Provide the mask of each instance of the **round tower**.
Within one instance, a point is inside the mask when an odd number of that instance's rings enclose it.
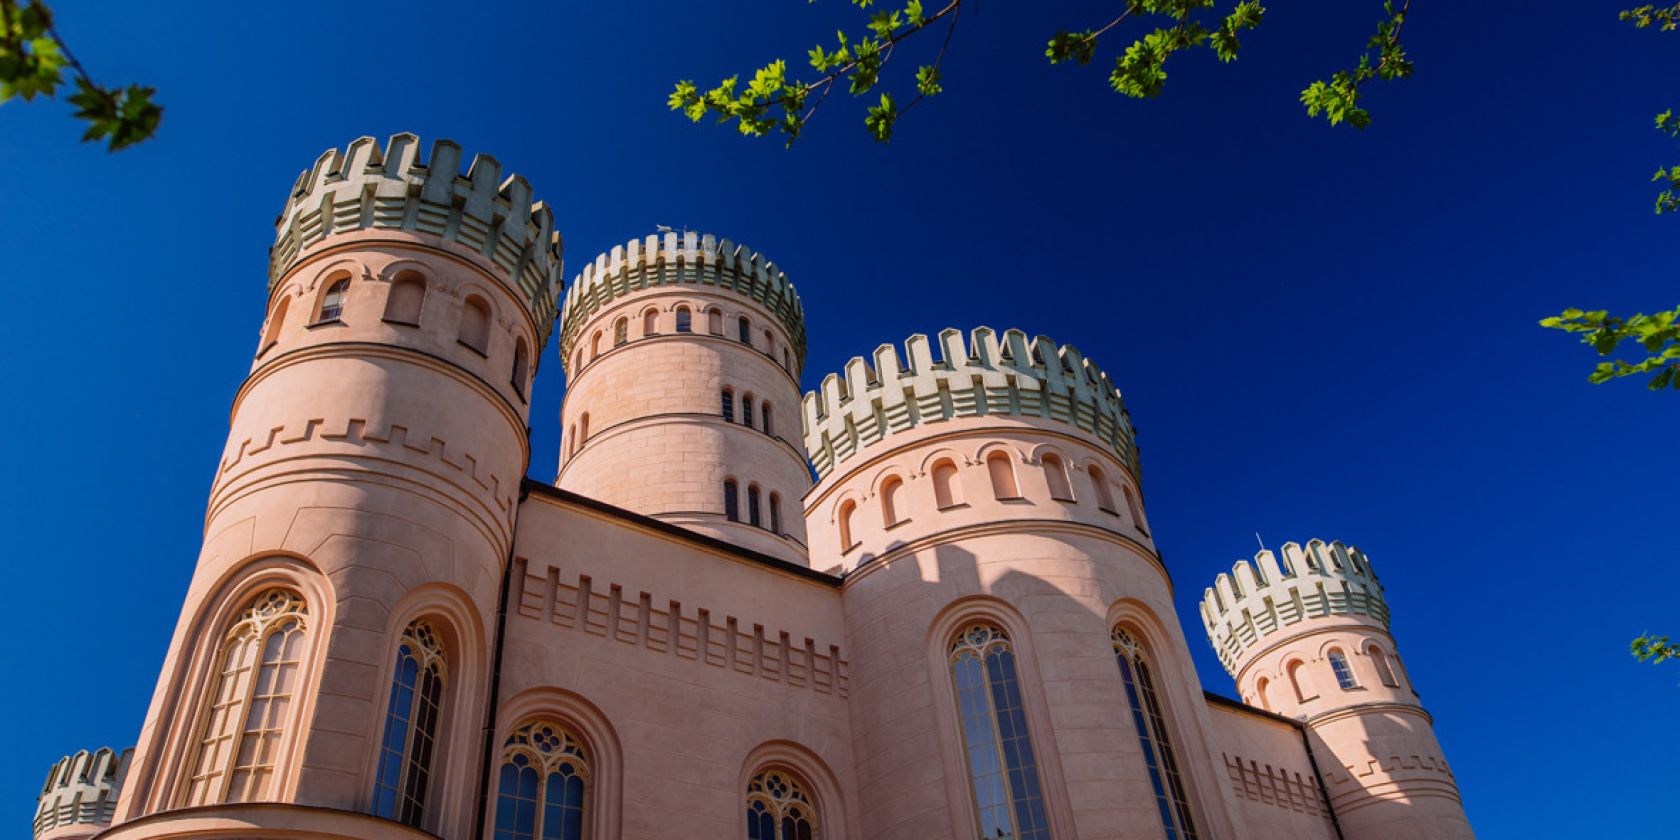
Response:
[[[1314,540],[1304,545],[1285,543],[1280,554],[1262,549],[1252,563],[1241,560],[1204,592],[1201,608],[1207,635],[1247,704],[1304,721],[1334,809],[1346,840],[1373,840],[1401,836],[1432,840],[1459,840],[1473,837],[1452,772],[1433,733],[1431,716],[1420,705],[1418,693],[1402,666],[1389,626],[1389,611],[1372,564],[1357,548]]]
[[[462,148],[444,139],[423,158],[418,137],[399,133],[383,146],[368,136],[324,154],[298,178],[280,214],[269,262],[267,312],[249,375],[234,397],[228,440],[211,488],[201,553],[144,727],[111,837],[233,836],[254,825],[324,837],[467,836],[472,833],[495,615],[529,448],[526,422],[537,349],[546,343],[560,288],[560,246],[549,207],[533,201],[529,183],[479,154],[462,175]],[[416,685],[393,680],[403,662],[423,654],[429,664]]]
[[[54,765],[43,785],[33,823],[33,840],[87,840],[107,828],[113,819],[132,749],[119,754],[108,748],[102,748],[91,754],[85,751],[63,758]]]
[[[759,254],[725,240],[688,232],[651,236],[612,248],[578,273],[563,305],[559,348],[568,378],[562,414],[563,448],[556,483],[559,487],[803,565],[808,563],[805,528],[796,506],[811,484],[798,426],[799,372],[806,351],[803,314],[795,289],[779,269]]]
[[[863,836],[1136,837],[1195,836],[1233,835],[1203,734],[1209,729],[1205,703],[1176,621],[1169,577],[1153,544],[1142,503],[1133,430],[1120,394],[1107,374],[1069,345],[985,328],[911,337],[903,349],[883,344],[870,359],[855,358],[803,399],[806,440],[819,480],[804,502],[814,565],[845,574],[842,592],[851,649],[853,729],[859,755],[882,772],[860,772],[859,799],[879,805],[868,812]]]

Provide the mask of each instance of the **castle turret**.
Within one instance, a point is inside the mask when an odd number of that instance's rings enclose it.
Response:
[[[482,154],[463,172],[460,146],[440,140],[423,159],[418,137],[399,133],[384,145],[366,137],[324,154],[298,178],[281,212],[269,263],[267,315],[251,372],[233,400],[230,435],[211,488],[202,550],[138,746],[112,837],[245,835],[240,825],[326,837],[470,836],[475,814],[494,622],[529,447],[526,422],[535,355],[547,338],[560,290],[560,246],[549,207],[533,202],[531,185]]]
[[[820,479],[805,506],[814,564],[842,572],[853,667],[852,724],[861,766],[859,796],[870,808],[865,836],[1155,837],[1226,836],[1233,833],[1204,739],[1207,711],[1173,610],[1171,585],[1145,521],[1132,428],[1121,396],[1109,376],[1071,345],[983,328],[911,337],[903,348],[883,344],[870,359],[855,358],[803,399],[806,444]]]
[[[119,754],[108,748],[102,748],[92,753],[84,751],[63,758],[50,770],[38,799],[38,805],[33,824],[33,840],[86,840],[110,825],[114,817],[132,748]]]
[[[1433,721],[1403,667],[1389,629],[1389,611],[1373,566],[1357,548],[1314,540],[1304,546],[1286,542],[1279,555],[1263,549],[1252,562],[1240,561],[1204,592],[1201,608],[1207,635],[1247,704],[1303,721],[1325,782],[1328,796],[1347,840],[1380,840],[1401,836],[1430,840],[1473,838],[1455,781],[1432,730]]]
[[[615,247],[579,272],[564,302],[559,343],[568,383],[562,414],[563,452],[556,483],[560,487],[803,565],[807,564],[805,527],[796,507],[811,483],[798,427],[798,374],[805,352],[805,328],[799,298],[783,272],[758,253],[724,240],[688,232],[651,236]]]

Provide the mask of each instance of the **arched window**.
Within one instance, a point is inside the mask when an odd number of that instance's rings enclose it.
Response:
[[[577,427],[574,422],[566,434],[565,438],[568,458],[575,454],[577,449]]]
[[[1123,485],[1123,490],[1130,515],[1137,530],[1146,534],[1148,534],[1136,496],[1130,487]]]
[[[891,476],[882,483],[880,491],[880,499],[883,521],[886,527],[891,527],[901,522],[898,500],[904,481],[898,476]]]
[[[1087,471],[1094,488],[1098,506],[1102,510],[1112,513],[1117,513],[1111,488],[1102,469],[1095,464],[1091,464]]]
[[[215,673],[209,688],[192,774],[182,795],[181,806],[259,801],[268,798],[280,741],[291,716],[290,706],[301,677],[308,613],[303,597],[289,589],[273,588],[256,595],[223,636]]]
[[[708,328],[708,333],[714,335],[723,335],[723,316],[720,310],[713,308],[706,311]]]
[[[1270,686],[1269,678],[1261,677],[1257,682],[1256,688],[1257,700],[1261,709],[1268,711],[1272,711],[1271,705],[1268,693]]]
[[[384,320],[388,322],[414,326],[419,324],[426,290],[426,280],[415,271],[401,273],[392,283],[389,289],[384,316]]]
[[[1340,649],[1331,649],[1328,653],[1327,658],[1339,687],[1343,690],[1350,690],[1359,687],[1345,654]]]
[[[572,369],[572,375],[574,376],[582,369],[584,362],[583,353],[583,349],[580,344],[574,354]]]
[[[1168,840],[1194,840],[1198,837],[1191,815],[1169,729],[1164,718],[1148,660],[1140,644],[1125,628],[1115,627],[1111,636],[1133,720],[1156,797],[1156,803]]]
[[[738,487],[737,482],[733,479],[725,479],[723,486],[723,496],[725,515],[728,520],[734,522],[739,520],[739,510]]]
[[[475,295],[465,298],[459,330],[458,341],[481,354],[487,353],[490,324],[490,309],[488,303]]]
[[[790,351],[784,347],[782,351],[783,366],[785,370],[792,374],[793,369]]]
[[[333,281],[322,296],[316,323],[326,323],[340,320],[350,281],[348,277]]]
[[[443,650],[430,623],[418,619],[409,625],[401,638],[379,756],[372,810],[375,815],[419,828],[423,822],[447,674]]]
[[[651,308],[642,313],[642,332],[644,337],[655,335],[657,334],[657,310]]]
[[[762,771],[753,777],[747,789],[748,840],[814,840],[818,838],[816,810],[803,782],[791,772],[777,768]]]
[[[1399,683],[1387,656],[1380,648],[1373,645],[1367,648],[1367,652],[1371,659],[1373,667],[1382,685],[1390,687],[1398,687]]]
[[[686,306],[679,306],[676,310],[676,332],[681,333],[690,333],[692,330],[692,318],[690,309]]]
[[[263,336],[258,356],[265,352],[277,342],[289,308],[289,296],[282,296],[274,308]]]
[[[742,424],[752,428],[754,422],[754,404],[753,397],[749,394],[742,396],[742,415],[741,420]]]
[[[1286,673],[1289,679],[1297,701],[1303,703],[1316,698],[1317,694],[1312,682],[1310,672],[1302,660],[1294,660],[1286,668]]]
[[[591,777],[588,752],[577,737],[560,724],[548,721],[535,721],[517,728],[505,744],[499,773],[494,840],[581,840],[585,837],[584,818],[588,805]]]
[[[780,504],[780,495],[772,491],[769,495],[769,509],[770,529],[778,535],[782,534]]]
[[[516,341],[514,356],[511,374],[511,383],[516,393],[523,398],[526,393],[526,386],[528,378],[529,353],[525,340],[521,335]]]
[[[931,475],[936,501],[936,506],[940,509],[949,508],[961,502],[957,481],[958,477],[957,467],[950,459],[940,461],[933,466]]]
[[[768,401],[761,403],[762,428],[765,434],[773,436],[772,406]]]
[[[1045,453],[1041,459],[1050,493],[1053,499],[1073,502],[1074,498],[1065,465],[1061,457],[1053,453]]]
[[[856,546],[852,531],[852,522],[856,508],[855,501],[849,499],[841,503],[837,515],[838,526],[842,551],[848,551]]]
[[[579,422],[579,431],[578,446],[580,447],[587,442],[590,434],[589,427],[589,415],[587,411],[580,415]]]
[[[979,837],[1015,840],[1048,840],[1050,835],[1033,748],[1025,717],[1011,642],[1001,628],[988,624],[973,624],[958,634],[951,645],[949,661],[955,688],[971,784],[978,811]]]
[[[621,317],[615,321],[614,326],[613,346],[616,347],[624,345],[628,342],[628,322],[627,318]]]
[[[602,334],[598,329],[590,338],[589,353],[589,360],[592,362],[598,358],[601,350]]]
[[[770,329],[763,330],[764,352],[769,355],[774,359],[775,353],[775,342],[774,335]]]
[[[749,319],[744,316],[738,317],[738,338],[741,343],[752,346],[751,324]]]
[[[1000,499],[1011,499],[1020,498],[1012,464],[1006,452],[993,451],[985,460],[995,498]]]
[[[749,524],[755,527],[762,527],[761,508],[761,492],[756,483],[748,486],[748,518]]]
[[[722,417],[727,422],[734,422],[735,407],[735,399],[733,389],[726,388],[721,391],[721,397]]]

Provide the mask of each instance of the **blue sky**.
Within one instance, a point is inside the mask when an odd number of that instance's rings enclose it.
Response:
[[[799,285],[811,327],[806,386],[880,343],[951,326],[1017,327],[1077,345],[1120,382],[1141,435],[1146,499],[1206,688],[1232,690],[1200,631],[1195,602],[1215,574],[1265,541],[1343,538],[1366,549],[1386,583],[1396,634],[1482,838],[1672,837],[1680,668],[1640,666],[1625,653],[1628,638],[1648,629],[1680,633],[1680,608],[1665,581],[1673,559],[1673,439],[1680,399],[1629,383],[1589,386],[1590,351],[1534,322],[1569,305],[1630,311],[1674,307],[1673,254],[1680,220],[1652,216],[1650,171],[1680,158],[1649,121],[1680,97],[1680,35],[1632,31],[1603,2],[1538,13],[1529,2],[1418,3],[1405,31],[1418,76],[1370,90],[1375,126],[1362,133],[1307,120],[1294,100],[1304,84],[1352,61],[1377,16],[1376,2],[1279,2],[1233,66],[1202,53],[1173,59],[1165,97],[1142,103],[1109,94],[1101,67],[1047,67],[1040,54],[1051,31],[1104,23],[1109,3],[989,3],[964,19],[945,69],[947,94],[917,107],[888,148],[867,140],[856,103],[834,97],[794,150],[678,119],[662,103],[674,79],[712,80],[782,54],[795,58],[854,14],[845,2],[333,5],[61,3],[59,28],[100,78],[154,84],[168,112],[157,140],[116,155],[82,144],[62,102],[0,107],[0,273],[13,310],[0,337],[10,476],[0,495],[16,604],[4,612],[11,686],[0,698],[9,727],[0,812],[21,831],[49,762],[75,749],[134,742],[198,549],[204,499],[261,320],[269,227],[295,177],[322,150],[364,134],[448,136],[526,175],[555,210],[571,269],[660,223],[716,232],[770,254]],[[553,478],[562,372],[550,346],[535,389],[533,478]]]

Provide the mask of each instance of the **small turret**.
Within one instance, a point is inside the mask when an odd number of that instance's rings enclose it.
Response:
[[[1240,561],[1205,591],[1200,610],[1208,637],[1247,704],[1303,721],[1324,776],[1328,795],[1347,840],[1379,840],[1399,836],[1437,840],[1473,838],[1453,775],[1432,730],[1433,722],[1401,664],[1389,625],[1389,610],[1373,567],[1361,550],[1336,542],[1311,541],[1305,545],[1286,543],[1278,554],[1262,549],[1251,562]]]
[[[92,753],[84,751],[63,758],[50,770],[38,799],[38,807],[33,823],[33,840],[78,840],[94,836],[110,824],[114,817],[120,791],[133,748],[118,754],[109,748],[102,748]]]

